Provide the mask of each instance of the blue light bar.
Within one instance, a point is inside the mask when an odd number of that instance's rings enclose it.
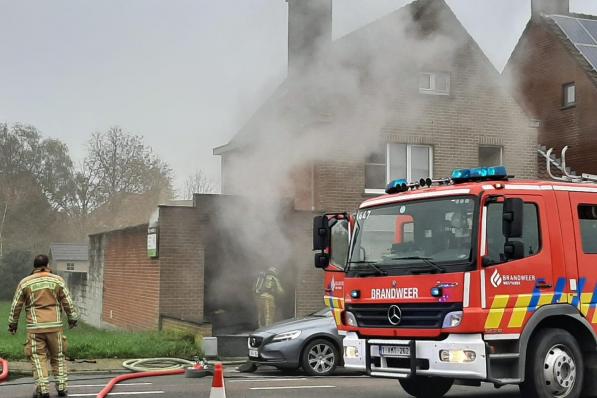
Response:
[[[408,182],[404,179],[398,179],[391,181],[387,186],[385,190],[386,194],[392,194],[405,191],[408,189]]]
[[[504,166],[496,166],[492,167],[485,167],[469,169],[457,169],[452,172],[451,178],[454,183],[460,183],[473,181],[490,180],[503,180],[508,178],[508,174]]]

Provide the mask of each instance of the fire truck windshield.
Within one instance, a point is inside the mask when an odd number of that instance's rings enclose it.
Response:
[[[474,251],[473,239],[476,220],[476,199],[471,196],[462,196],[400,203],[360,210],[357,214],[357,222],[351,255],[347,270],[352,274],[370,274],[374,270],[395,274],[418,273],[453,272],[460,271],[472,264]]]

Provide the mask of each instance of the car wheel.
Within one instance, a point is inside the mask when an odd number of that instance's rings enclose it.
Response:
[[[581,395],[584,373],[584,367],[582,353],[576,339],[568,332],[561,329],[551,328],[541,330],[535,335],[529,344],[525,374],[525,380],[520,387],[521,391],[525,397],[532,398],[577,398]]]
[[[415,376],[414,378],[406,379],[400,379],[399,381],[402,387],[408,394],[417,398],[441,398],[448,392],[454,383],[453,379],[434,377]]]
[[[308,343],[303,350],[301,361],[301,365],[304,371],[310,375],[317,376],[327,376],[333,373],[338,363],[339,356],[338,351],[334,345],[334,344],[327,340],[321,339],[317,339]]]

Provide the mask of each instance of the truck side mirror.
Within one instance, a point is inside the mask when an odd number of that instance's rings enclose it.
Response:
[[[314,217],[313,224],[313,250],[324,250],[328,248],[330,244],[330,228],[328,218],[326,215]]]
[[[330,256],[326,253],[316,253],[314,256],[314,264],[315,268],[324,269],[328,267],[330,263]]]
[[[523,200],[519,198],[508,198],[504,200],[503,211],[503,216],[502,231],[506,239],[511,238],[522,238],[523,214]]]
[[[515,260],[524,258],[524,244],[519,241],[507,241],[504,245],[504,257],[508,260]]]

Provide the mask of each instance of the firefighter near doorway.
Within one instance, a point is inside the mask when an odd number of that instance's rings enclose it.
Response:
[[[21,311],[25,306],[27,327],[27,340],[25,346],[25,354],[31,360],[36,387],[33,397],[40,398],[45,398],[49,397],[48,361],[50,363],[55,381],[58,396],[67,396],[67,370],[65,361],[66,343],[66,338],[63,333],[62,310],[67,314],[69,326],[73,329],[77,324],[79,315],[64,281],[60,276],[53,274],[48,265],[48,257],[44,255],[37,255],[34,260],[34,268],[31,274],[22,280],[18,285],[12,303],[8,321],[8,330],[10,334],[15,335],[17,331],[19,318]]]
[[[274,323],[276,319],[276,312],[277,304],[284,292],[279,276],[279,269],[275,266],[270,266],[266,272],[260,272],[256,280],[255,291],[257,303],[258,327],[261,328],[268,326]]]

